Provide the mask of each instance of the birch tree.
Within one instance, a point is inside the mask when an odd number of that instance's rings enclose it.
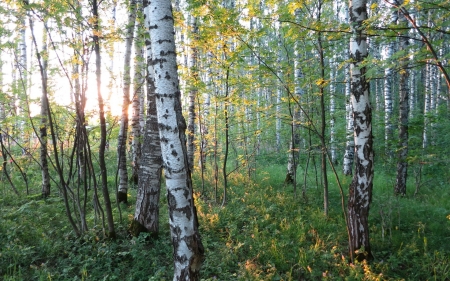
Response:
[[[138,14],[136,18],[135,36],[134,43],[135,58],[134,69],[134,91],[132,101],[132,112],[131,129],[132,139],[131,143],[132,153],[132,173],[131,180],[136,184],[138,184],[138,173],[140,166],[142,151],[142,136],[144,129],[145,121],[141,120],[144,116],[143,112],[145,107],[144,102],[144,98],[145,90],[144,92],[145,70],[146,62],[144,58],[143,38],[142,34],[146,31],[143,30],[143,17],[141,12],[142,10],[142,1],[140,0],[136,3],[136,10]]]
[[[384,55],[386,60],[388,64],[384,71],[384,102],[385,114],[384,118],[385,124],[385,151],[386,155],[391,156],[392,152],[390,145],[392,141],[393,131],[392,117],[393,115],[393,95],[392,91],[393,75],[393,71],[390,60],[394,52],[394,42],[388,42],[385,47],[385,51]],[[389,15],[389,23],[393,25],[397,23],[398,15],[398,11],[395,9],[391,9]],[[387,8],[391,8],[389,5]]]
[[[344,156],[343,167],[343,171],[344,175],[348,176],[352,175],[353,171],[354,155],[354,138],[353,134],[354,130],[353,123],[353,118],[351,101],[350,80],[349,66],[345,66],[345,75],[346,79],[345,84],[346,111],[346,144]]]
[[[399,114],[399,124],[397,158],[397,173],[394,191],[397,194],[406,195],[406,187],[408,164],[407,160],[408,152],[408,141],[409,103],[409,83],[408,54],[407,50],[409,43],[407,35],[402,32],[399,37],[399,51],[405,51],[406,55],[401,58],[400,65]],[[402,27],[408,27],[406,16],[402,15],[399,18],[399,22]]]
[[[136,14],[136,0],[130,0],[129,7],[129,12],[126,33],[123,77],[123,100],[121,118],[120,129],[118,139],[117,152],[118,150],[118,166],[119,182],[117,198],[119,202],[127,202],[128,178],[126,153],[128,130],[128,110],[130,103],[131,69],[130,71],[131,54]]]
[[[195,120],[196,116],[195,111],[195,102],[198,90],[197,91],[198,78],[197,61],[198,51],[197,47],[192,44],[190,52],[189,61],[190,75],[192,78],[190,87],[188,101],[189,99],[188,112],[188,124],[187,153],[190,170],[192,171],[194,166],[194,150],[195,146],[194,142],[195,128]],[[192,39],[196,39],[198,31],[197,26],[196,19],[192,14],[189,18],[189,24],[192,31]],[[195,42],[197,40],[191,40]]]
[[[137,236],[141,231],[145,231],[158,236],[159,228],[159,203],[161,183],[162,165],[161,145],[159,135],[157,114],[156,101],[156,97],[154,81],[155,81],[153,66],[151,65],[152,59],[151,48],[151,44],[150,40],[145,40],[146,47],[147,83],[147,112],[143,138],[142,153],[141,162],[139,168],[139,174],[137,198],[134,217],[134,221],[131,227],[132,234]],[[150,24],[149,19],[150,15],[149,10],[149,6],[147,3],[144,9],[145,18],[144,25],[148,31]]]
[[[369,236],[369,229],[368,220],[369,210],[372,194],[374,169],[373,162],[372,111],[369,96],[369,83],[366,78],[366,67],[362,66],[361,64],[368,54],[367,34],[366,35],[363,23],[367,18],[367,13],[366,0],[350,0],[349,8],[350,20],[352,35],[350,39],[350,66],[351,88],[351,102],[353,110],[355,153],[355,174],[349,188],[348,213],[349,245],[350,255],[352,260],[356,257],[357,260],[368,259],[372,258]]]
[[[180,93],[175,50],[174,27],[174,20],[172,12],[171,2],[167,0],[151,0],[143,5],[149,7],[149,17],[150,25],[149,32],[152,49],[152,57],[151,64],[154,68],[155,78],[155,89],[158,123],[161,144],[161,148],[166,181],[167,195],[169,210],[169,221],[174,252],[174,275],[173,280],[199,280],[199,272],[203,257],[204,251],[198,229],[198,222],[194,202],[191,176],[187,158],[185,130],[186,124],[181,112]]]
[[[47,83],[48,79],[47,72],[48,64],[47,41],[47,32],[44,27],[42,39],[43,40],[42,53],[42,72],[41,70],[42,78],[41,110],[40,112],[41,116],[41,122],[39,130],[40,132],[40,159],[42,179],[42,195],[44,198],[50,196],[50,177],[49,173],[47,156],[48,152],[47,145],[48,141],[47,134],[47,119],[49,108],[48,109],[47,92]]]
[[[293,106],[292,115],[291,134],[290,149],[288,159],[287,172],[285,180],[285,183],[293,183],[295,189],[296,187],[296,173],[298,162],[299,151],[300,141],[300,135],[299,135],[301,112],[299,106],[295,104]],[[294,45],[294,89],[295,97],[299,102],[303,94],[303,89],[301,84],[303,77],[303,72],[301,67],[300,62],[299,42],[297,40]],[[298,17],[299,11],[297,8],[296,12],[296,16]]]

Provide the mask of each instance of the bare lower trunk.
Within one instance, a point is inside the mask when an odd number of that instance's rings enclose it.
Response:
[[[156,236],[159,231],[159,203],[161,183],[162,165],[162,159],[160,141],[158,126],[155,89],[154,80],[153,66],[150,65],[151,61],[151,42],[146,39],[147,67],[147,112],[142,151],[141,164],[139,170],[139,174],[137,198],[134,217],[134,221],[131,226],[132,233],[136,236],[143,231],[148,232]],[[149,24],[149,12],[147,7],[146,12],[145,26],[148,28]]]
[[[367,56],[367,40],[364,30],[363,23],[367,18],[366,0],[351,0],[349,9],[353,34],[350,40],[350,55],[351,61],[350,65],[351,83],[351,101],[353,109],[355,149],[355,173],[349,189],[348,212],[349,246],[351,259],[363,260],[372,258],[369,236],[369,226],[368,222],[369,208],[372,196],[373,180],[374,169],[373,162],[372,116],[369,95],[369,84],[365,77],[366,71],[365,67],[361,67],[361,63]]]

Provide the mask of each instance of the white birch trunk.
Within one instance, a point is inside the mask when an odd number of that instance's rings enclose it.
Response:
[[[385,56],[384,58],[388,65],[385,69],[384,90],[384,102],[385,114],[384,118],[385,124],[385,152],[387,156],[391,156],[393,151],[392,152],[391,144],[393,137],[393,126],[392,122],[393,110],[393,96],[392,89],[393,73],[390,60],[394,52],[394,42],[388,42],[385,47]],[[389,23],[396,24],[398,19],[398,9],[392,9],[392,11],[388,5],[389,14],[388,12]]]
[[[425,84],[424,111],[423,109],[424,117],[424,122],[423,133],[422,146],[424,149],[428,147],[429,142],[428,137],[429,139],[429,129],[430,123],[429,118],[431,103],[431,77],[430,79],[431,73],[431,65],[429,61],[426,65]]]
[[[369,226],[368,222],[369,210],[372,194],[374,169],[373,162],[372,116],[369,93],[369,84],[365,76],[366,72],[366,68],[361,66],[361,62],[368,56],[367,41],[367,37],[365,33],[363,23],[367,18],[367,4],[366,0],[350,0],[350,20],[352,31],[352,36],[350,39],[350,50],[351,102],[353,110],[355,149],[355,173],[349,189],[348,214],[349,247],[352,260],[356,257],[359,260],[372,258],[369,236]]]
[[[392,68],[389,66],[385,68],[384,75],[385,75],[384,84],[384,104],[385,114],[384,118],[385,126],[385,151],[386,155],[390,156],[392,152],[390,145],[392,140],[393,130],[393,126],[391,121],[393,114],[393,109],[392,86]],[[386,45],[385,52],[385,60],[388,64],[393,52],[393,43],[391,42]]]
[[[430,66],[431,70],[430,77],[430,104],[429,113],[428,113],[431,118],[430,119],[430,130],[429,137],[431,140],[430,144],[433,146],[435,145],[436,133],[436,124],[435,120],[437,108],[438,108],[437,104],[438,104],[437,100],[438,96],[437,91],[438,86],[437,85],[439,81],[439,75],[437,65],[436,67],[434,64]]]
[[[164,169],[165,173],[169,212],[169,221],[174,252],[174,280],[199,280],[199,272],[203,257],[203,248],[198,230],[198,224],[194,202],[191,177],[187,158],[185,130],[186,124],[181,112],[180,93],[175,50],[174,22],[170,0],[152,0],[149,4],[150,38],[152,46],[152,63],[155,73],[155,85],[157,112]]]
[[[128,125],[129,122],[128,117],[128,110],[130,102],[130,98],[131,72],[130,68],[131,62],[131,51],[133,42],[133,38],[136,15],[136,0],[130,0],[125,45],[124,65],[123,76],[123,100],[120,126],[117,149],[118,153],[118,167],[119,183],[117,196],[118,202],[127,202],[128,178],[126,151],[127,147]]]
[[[147,111],[143,145],[142,146],[142,157],[139,172],[138,188],[136,205],[134,219],[137,223],[132,224],[132,233],[137,236],[142,231],[149,232],[154,235],[158,235],[159,229],[159,203],[161,183],[162,165],[162,158],[157,116],[155,88],[154,82],[155,80],[153,68],[150,64],[152,60],[151,57],[151,42],[146,40],[146,51],[148,71],[147,72]],[[149,13],[148,8],[144,10],[146,14],[145,27],[149,27]]]
[[[42,53],[42,83],[41,108],[40,115],[41,113],[41,123],[39,129],[41,142],[40,155],[42,182],[42,196],[45,198],[50,195],[50,178],[49,174],[47,154],[48,154],[47,143],[48,143],[47,130],[48,120],[47,122],[49,107],[48,109],[47,92],[47,83],[48,79],[47,74],[48,63],[47,42],[47,33],[46,28],[44,28],[42,37],[43,42]]]
[[[141,111],[144,107],[140,104],[144,99],[144,77],[145,67],[144,54],[142,44],[142,35],[143,31],[138,22],[136,28],[134,44],[135,56],[134,77],[133,81],[134,87],[134,91],[132,101],[132,112],[131,129],[132,139],[131,143],[132,153],[132,173],[131,180],[136,184],[138,184],[138,173],[140,165],[142,152],[142,133],[143,129],[141,126],[141,118],[143,118]],[[138,4],[136,8],[137,12],[142,7]]]
[[[277,79],[276,86],[277,84],[276,93],[276,151],[280,153],[281,145],[281,103],[282,91],[281,84]],[[277,63],[277,76],[281,78],[282,74],[281,69],[281,35],[280,33],[278,24],[276,24],[276,35],[278,38],[278,42]]]
[[[416,72],[414,69],[410,71],[409,88],[410,92],[409,99],[409,119],[411,119],[414,117],[414,113],[416,105],[416,81]],[[413,61],[414,61],[414,57],[412,54],[410,60]]]
[[[337,162],[336,147],[336,140],[335,119],[335,112],[336,108],[335,93],[336,95],[335,86],[335,82],[336,60],[336,56],[334,53],[333,56],[330,60],[330,115],[330,149],[331,159],[334,164],[338,163]]]
[[[408,57],[400,60],[401,67],[400,72],[399,99],[399,129],[398,138],[397,161],[397,170],[396,183],[394,189],[394,194],[406,195],[406,188],[408,165],[407,159],[408,153],[408,138],[409,134],[408,130],[409,104],[409,78]],[[403,32],[399,35],[405,35],[399,37],[399,43],[400,51],[404,50],[406,51],[409,44],[407,36],[407,32]],[[408,27],[408,22],[405,16],[401,15],[399,21],[402,27]]]
[[[297,41],[294,46],[294,96],[296,100],[291,104],[292,108],[292,118],[291,137],[289,153],[288,157],[287,174],[286,173],[285,183],[293,183],[295,189],[296,183],[296,172],[298,164],[299,149],[300,143],[300,136],[299,134],[301,118],[301,112],[299,106],[296,102],[300,103],[303,93],[302,84],[303,74],[302,69],[300,63],[301,56],[299,51],[299,44]],[[299,12],[297,9],[296,13],[297,17]]]
[[[195,121],[196,117],[195,110],[195,103],[198,90],[197,91],[198,78],[197,61],[198,51],[196,47],[191,43],[191,47],[188,66],[190,71],[191,83],[189,92],[188,103],[188,125],[187,152],[189,167],[191,171],[193,171],[194,165],[194,158],[195,146],[194,142],[195,130]],[[197,36],[198,31],[197,29],[196,18],[191,15],[189,23],[192,31],[192,35],[191,42],[196,40],[193,39]]]
[[[353,172],[354,154],[354,139],[353,132],[354,134],[353,120],[353,116],[351,100],[351,92],[350,90],[351,86],[349,68],[348,64],[345,68],[345,75],[346,79],[345,84],[346,111],[346,145],[343,163],[343,171],[344,175],[350,176]]]

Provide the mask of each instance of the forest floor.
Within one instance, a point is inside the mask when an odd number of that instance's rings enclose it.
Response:
[[[200,196],[201,182],[195,178],[197,207],[203,244],[206,250],[206,256],[201,272],[201,280],[450,280],[450,188],[446,187],[423,187],[416,196],[396,197],[392,195],[392,185],[381,174],[376,176],[373,200],[370,212],[370,234],[374,261],[349,264],[347,248],[347,235],[339,190],[330,174],[330,208],[328,217],[323,216],[323,191],[312,175],[306,190],[307,199],[302,197],[303,184],[299,182],[295,197],[293,186],[283,186],[284,168],[276,165],[269,165],[253,179],[238,173],[230,174],[229,199],[224,208],[215,202],[211,175],[207,174],[205,192]],[[115,204],[115,215],[118,238],[114,240],[103,239],[100,222],[90,215],[91,229],[81,238],[75,238],[66,217],[63,202],[56,191],[49,199],[41,199],[38,195],[19,198],[9,192],[5,185],[0,201],[0,277],[4,280],[171,280],[173,272],[166,203],[163,191],[161,198],[161,234],[156,238],[141,234],[138,238],[129,236],[127,229],[134,212],[134,204],[121,205],[122,222]],[[344,190],[348,188],[351,178],[341,178]],[[134,202],[136,193],[133,188],[128,202]],[[219,185],[219,196],[223,188]]]

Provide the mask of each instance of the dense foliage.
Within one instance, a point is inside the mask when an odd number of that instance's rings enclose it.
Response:
[[[450,251],[449,244],[450,219],[448,209],[444,208],[450,197],[449,190],[431,179],[416,197],[398,198],[392,195],[391,182],[388,174],[378,174],[376,178],[374,199],[370,220],[370,228],[375,258],[374,262],[349,264],[347,257],[347,239],[338,190],[333,182],[330,189],[330,213],[328,219],[324,218],[321,208],[321,190],[316,187],[314,174],[308,180],[308,200],[294,199],[292,187],[280,185],[285,167],[263,161],[266,165],[255,178],[250,180],[243,174],[234,174],[231,178],[230,201],[225,209],[217,206],[211,198],[213,181],[209,176],[207,193],[196,199],[203,242],[206,249],[206,257],[201,276],[202,280],[447,280],[450,276]],[[1,204],[0,275],[6,280],[171,280],[172,273],[171,249],[166,205],[162,203],[161,234],[156,238],[144,234],[133,238],[128,235],[127,226],[131,221],[134,210],[133,206],[122,205],[123,222],[117,222],[118,240],[103,240],[100,228],[95,227],[79,239],[74,236],[64,216],[63,202],[57,194],[44,200],[35,195],[20,199],[3,190]],[[195,186],[201,185],[197,178]]]

